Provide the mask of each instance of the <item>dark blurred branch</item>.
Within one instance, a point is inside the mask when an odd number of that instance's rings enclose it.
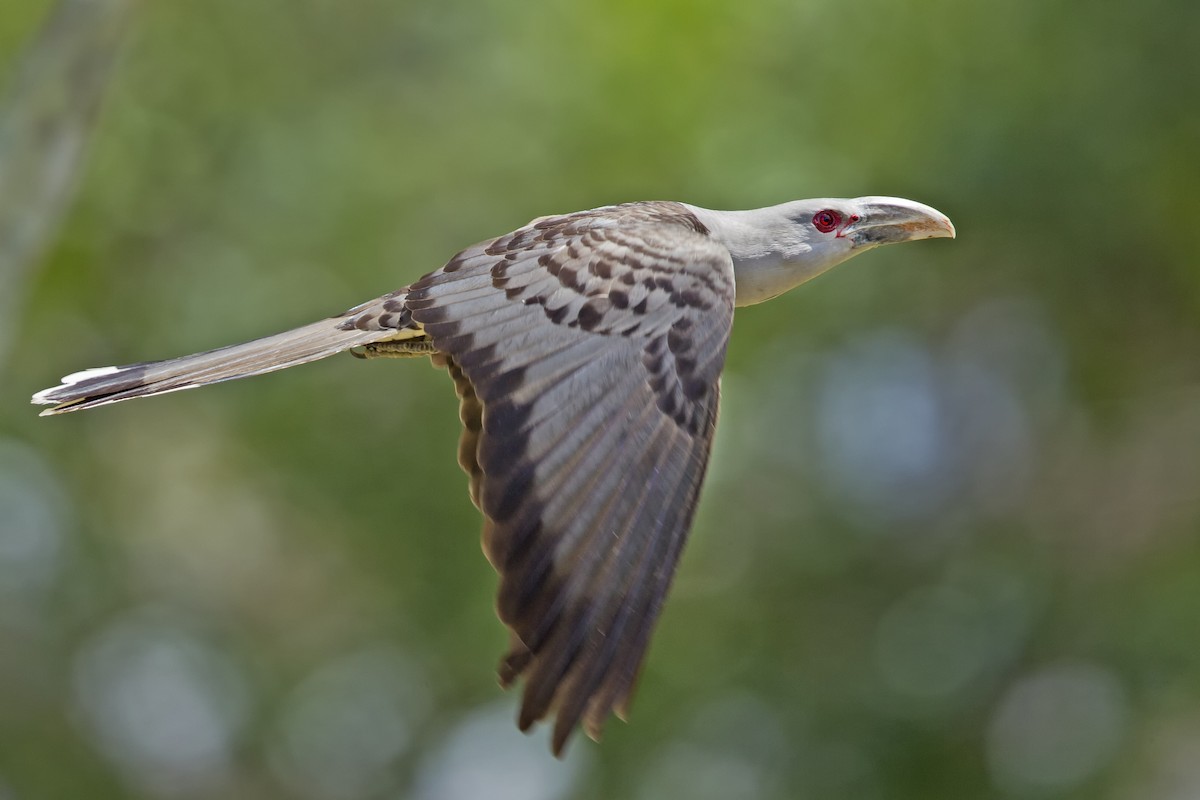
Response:
[[[10,82],[0,101],[0,366],[7,356],[24,299],[26,278],[52,243],[76,189],[90,136],[135,0],[61,0],[15,63]]]

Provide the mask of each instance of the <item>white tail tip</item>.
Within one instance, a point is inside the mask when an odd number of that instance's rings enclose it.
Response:
[[[63,389],[84,381],[117,373],[122,371],[122,367],[112,366],[87,369],[64,376],[61,380],[61,384],[57,386],[48,388],[38,392],[32,396],[31,401],[35,404],[53,404],[60,402],[51,396],[58,393]]]

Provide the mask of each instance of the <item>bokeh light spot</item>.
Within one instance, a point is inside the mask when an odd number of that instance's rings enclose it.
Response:
[[[0,592],[26,593],[46,587],[52,582],[60,569],[64,542],[64,516],[68,507],[63,490],[38,453],[14,441],[0,439]]]
[[[164,794],[215,790],[228,781],[234,748],[246,713],[246,684],[225,654],[183,629],[151,614],[136,612],[111,624],[83,646],[75,661],[75,696],[82,723],[97,747],[120,767],[131,782]]]
[[[877,332],[832,355],[820,379],[817,407],[817,440],[828,486],[852,505],[880,517],[912,518],[925,515],[938,506],[946,494],[947,442],[935,363],[929,353],[909,336],[897,331]]]
[[[1106,668],[1091,663],[1065,663],[1046,668],[1017,682],[1001,699],[987,730],[987,756],[994,782],[1002,788],[1017,793],[1071,789],[1085,782],[1106,766],[1125,735],[1127,722],[1127,696],[1117,676]]]
[[[423,761],[418,770],[414,795],[419,800],[456,800],[460,798],[487,798],[491,800],[556,800],[569,796],[585,765],[587,743],[575,738],[561,762],[548,756],[544,736],[517,736],[513,730],[514,711],[510,700],[490,706],[470,715],[455,727],[444,742]]]
[[[387,786],[394,763],[407,751],[415,729],[430,708],[427,683],[414,663],[393,646],[383,644],[341,656],[319,668],[296,688],[283,710],[281,734],[270,759],[277,775],[301,796],[334,800],[371,796]]]

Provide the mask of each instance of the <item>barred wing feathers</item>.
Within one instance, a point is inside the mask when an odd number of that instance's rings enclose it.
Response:
[[[708,460],[717,413],[720,375],[732,321],[734,289],[731,257],[684,206],[673,203],[638,203],[542,219],[503,237],[465,251],[409,289],[404,306],[432,340],[457,381],[465,429],[459,458],[471,478],[472,498],[485,515],[484,550],[501,576],[497,613],[513,631],[513,647],[499,669],[505,685],[522,676],[526,685],[518,724],[524,729],[549,713],[557,714],[552,747],[559,753],[577,723],[596,737],[610,712],[624,713],[655,623],[691,522]]]

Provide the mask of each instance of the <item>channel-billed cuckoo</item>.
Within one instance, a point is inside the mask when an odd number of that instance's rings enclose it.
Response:
[[[522,228],[461,251],[443,266],[406,287],[322,321],[266,338],[180,358],[80,371],[32,398],[57,414],[279,370],[349,350],[362,357],[426,356],[450,372],[461,401],[462,434],[458,459],[469,476],[471,498],[484,515],[483,549],[500,576],[497,615],[511,629],[511,648],[498,669],[502,684],[525,680],[518,724],[523,731],[550,713],[556,716],[551,747],[559,754],[578,723],[595,739],[610,712],[623,716],[692,521],[707,464],[717,418],[719,383],[735,308],[771,299],[858,254],[884,244],[955,235],[949,218],[929,206],[893,197],[801,200],[748,211],[713,211],[678,202],[638,202],[537,219]]]

